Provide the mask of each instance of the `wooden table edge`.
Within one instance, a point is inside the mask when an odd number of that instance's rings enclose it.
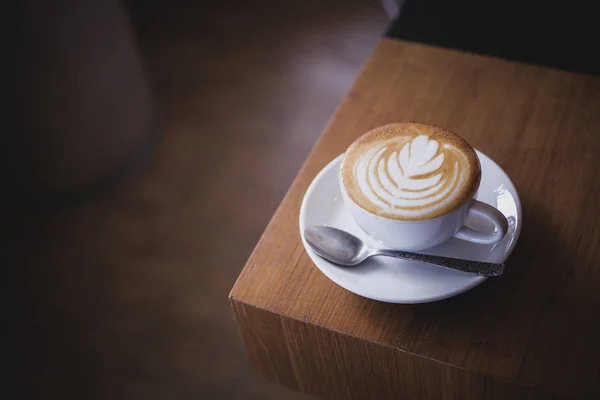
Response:
[[[294,390],[325,398],[329,397],[303,384],[302,369],[307,367],[300,360],[315,344],[309,340],[290,339],[289,331],[312,332],[323,337],[329,337],[332,342],[352,342],[367,349],[366,353],[397,359],[399,364],[404,365],[418,364],[420,369],[434,370],[436,374],[452,376],[465,392],[465,398],[477,398],[487,392],[510,393],[527,398],[539,398],[560,400],[565,398],[550,394],[541,387],[524,385],[514,380],[488,375],[478,371],[473,371],[457,365],[430,358],[392,346],[356,337],[343,332],[314,324],[308,321],[277,313],[243,301],[230,294],[228,300],[242,341],[253,370],[259,375],[268,380]],[[345,357],[349,359],[351,355],[346,352],[339,352],[334,358]],[[262,338],[269,338],[269,343],[262,342]],[[262,321],[262,326],[257,327],[257,321]],[[281,341],[273,341],[274,337]],[[317,369],[316,363],[312,368]],[[306,337],[303,333],[299,337]],[[260,347],[255,345],[261,343]]]

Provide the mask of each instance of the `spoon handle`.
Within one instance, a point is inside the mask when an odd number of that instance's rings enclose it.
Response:
[[[379,249],[374,255],[380,255],[422,262],[434,265],[485,276],[497,276],[502,275],[504,268],[504,264],[500,264],[460,259],[433,255],[414,253],[403,251],[383,249]]]

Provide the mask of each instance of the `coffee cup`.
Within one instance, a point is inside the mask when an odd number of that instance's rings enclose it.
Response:
[[[344,202],[350,214],[360,228],[368,235],[390,248],[401,250],[422,250],[442,243],[453,237],[481,244],[491,244],[500,241],[509,227],[505,216],[492,206],[474,199],[481,181],[481,167],[476,151],[460,136],[439,126],[411,122],[386,125],[367,132],[351,144],[343,156],[339,173],[339,181]],[[475,215],[488,221],[494,228],[489,231],[480,231],[464,225],[468,215]]]

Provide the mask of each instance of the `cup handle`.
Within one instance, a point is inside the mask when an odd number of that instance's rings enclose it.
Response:
[[[482,244],[492,244],[502,240],[508,229],[508,223],[506,218],[500,211],[486,203],[474,200],[469,210],[469,214],[473,214],[484,218],[491,222],[495,227],[494,231],[490,232],[484,232],[465,226],[461,227],[455,236],[460,239]]]

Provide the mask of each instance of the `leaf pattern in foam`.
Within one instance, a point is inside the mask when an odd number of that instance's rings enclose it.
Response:
[[[404,145],[399,156],[399,163],[405,177],[410,177],[427,174],[437,170],[442,166],[445,154],[441,153],[435,156],[438,150],[439,145],[437,141],[431,140],[425,135],[419,135],[410,142]]]

